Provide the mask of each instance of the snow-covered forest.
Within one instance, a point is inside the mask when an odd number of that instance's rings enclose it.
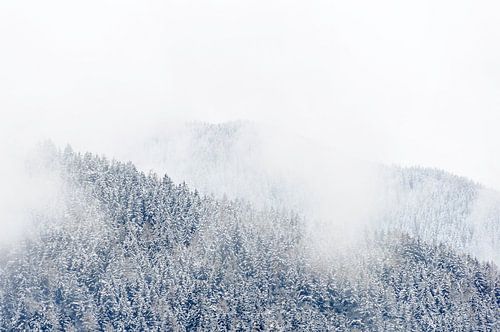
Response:
[[[213,331],[500,332],[500,1],[396,0],[99,0],[0,0],[0,331],[162,331],[170,332]]]
[[[261,127],[249,122],[239,121],[220,124],[211,124],[195,122],[166,131],[151,130],[146,137],[128,144],[126,152],[119,155],[122,159],[132,160],[143,170],[153,169],[161,174],[166,172],[177,182],[184,182],[202,192],[220,197],[225,195],[231,199],[244,199],[258,208],[290,209],[306,217],[315,242],[327,235],[329,241],[340,228],[343,240],[354,241],[365,228],[401,231],[435,244],[444,243],[461,252],[472,254],[480,259],[500,264],[500,193],[467,179],[434,168],[387,166],[355,159],[333,150],[276,128]]]
[[[465,220],[478,189],[471,182],[437,171],[416,169],[398,170],[394,179],[408,192],[397,194],[397,198],[436,203],[423,215],[406,205],[384,216],[386,227],[357,234],[362,240],[347,250],[319,259],[318,247],[309,241],[307,216],[283,208],[255,207],[250,202],[203,194],[183,183],[176,183],[167,175],[140,172],[133,164],[114,161],[88,153],[75,153],[69,146],[61,151],[50,144],[44,147],[43,157],[37,166],[63,179],[60,185],[65,203],[52,212],[33,213],[33,228],[23,240],[3,249],[0,264],[0,326],[5,330],[160,330],[164,331],[267,330],[281,331],[285,330],[450,331],[494,331],[500,327],[500,274],[494,262],[485,262],[457,249],[468,248],[473,237]],[[417,188],[428,186],[435,181],[444,181],[443,190],[429,190],[433,195],[427,199]],[[445,239],[435,228],[438,223],[456,225],[455,232]]]

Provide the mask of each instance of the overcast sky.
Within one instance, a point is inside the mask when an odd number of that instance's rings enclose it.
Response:
[[[417,1],[239,0],[162,1],[158,0],[91,0],[81,1],[59,0],[8,0],[0,2],[0,138],[11,146],[20,140],[29,141],[45,137],[91,146],[116,133],[125,133],[153,119],[196,119],[215,122],[238,119],[246,119],[278,125],[361,158],[389,163],[439,167],[500,189],[500,3],[496,1],[425,0]]]

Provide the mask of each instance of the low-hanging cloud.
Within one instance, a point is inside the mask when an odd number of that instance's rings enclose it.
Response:
[[[353,1],[241,1],[147,1],[91,0],[81,3],[52,0],[44,1],[25,0],[4,2],[0,6],[0,73],[0,106],[3,122],[16,119],[15,127],[32,136],[35,130],[79,146],[79,140],[99,147],[101,132],[134,131],[143,118],[181,117],[214,122],[243,119],[273,123],[350,154],[380,162],[443,168],[484,183],[500,189],[498,150],[500,146],[497,125],[500,121],[498,87],[500,49],[498,41],[499,21],[492,13],[498,12],[498,2],[492,1],[477,3],[446,0],[410,2],[357,0]]]
[[[0,245],[12,243],[20,239],[38,226],[33,222],[41,222],[59,214],[63,199],[62,183],[57,173],[48,167],[36,146],[31,149],[24,150],[21,146],[14,145],[2,149],[3,157],[0,169],[0,181],[2,185],[0,189]]]
[[[162,125],[148,131],[143,139],[130,142],[122,152],[122,159],[131,160],[143,170],[153,170],[161,174],[166,173],[177,182],[183,181],[203,194],[212,194],[219,198],[244,199],[259,209],[270,208],[299,213],[305,222],[307,240],[319,256],[329,257],[328,253],[354,243],[363,238],[362,234],[377,213],[380,178],[378,165],[355,159],[282,129],[242,121],[219,124],[194,123],[171,125],[167,128]]]
[[[28,176],[23,167],[35,143],[51,138],[59,148],[70,142],[78,151],[90,151],[137,163],[142,168],[166,172],[179,182],[185,180],[201,190],[273,205],[286,202],[287,208],[303,211],[314,220],[322,220],[318,235],[337,234],[341,241],[357,233],[372,210],[377,184],[371,168],[338,157],[338,153],[378,162],[439,167],[483,182],[488,186],[500,189],[499,142],[498,45],[497,3],[489,1],[474,5],[446,0],[411,3],[357,1],[351,2],[244,1],[238,5],[230,1],[151,1],[146,5],[139,1],[91,0],[80,4],[54,0],[40,2],[30,0],[1,3],[0,38],[4,46],[0,55],[0,87],[1,205],[3,234],[6,239],[21,229],[31,205],[38,209],[53,201],[54,190],[47,176]],[[255,136],[248,132],[241,136],[224,163],[207,163],[210,173],[192,161],[193,146],[182,122],[187,119],[220,122],[242,118],[276,125],[280,130]],[[154,153],[164,153],[162,146],[150,147],[148,139],[157,133],[176,138],[168,153],[157,161]],[[313,144],[290,138],[283,128],[308,138]],[[474,213],[475,221],[483,215],[479,206]],[[279,184],[287,189],[273,192]]]

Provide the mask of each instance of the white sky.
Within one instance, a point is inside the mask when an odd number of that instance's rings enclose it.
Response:
[[[423,0],[419,1],[387,0],[322,1],[228,0],[173,1],[147,0],[92,0],[80,1],[58,0],[5,0],[0,3],[0,137],[4,143],[46,137],[62,140],[98,143],[102,137],[132,130],[141,123],[160,118],[182,118],[215,121],[246,119],[276,124],[362,158],[391,163],[440,167],[500,189],[500,5],[498,1]]]

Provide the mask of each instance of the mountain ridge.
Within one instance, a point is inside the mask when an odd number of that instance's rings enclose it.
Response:
[[[259,207],[275,207],[294,210],[311,221],[311,230],[323,229],[328,238],[334,237],[337,229],[343,229],[344,235],[336,241],[356,241],[356,234],[366,228],[398,229],[431,242],[445,242],[464,252],[473,254],[484,260],[500,263],[500,194],[462,176],[455,175],[436,168],[387,166],[350,159],[326,148],[317,146],[299,137],[291,136],[275,128],[264,128],[252,123],[238,121],[218,124],[191,123],[172,132],[165,132],[156,137],[153,129],[151,138],[138,142],[138,147],[131,150],[141,151],[139,168],[166,171],[177,181],[184,181],[204,193],[213,194],[217,197],[241,198]],[[322,241],[323,234],[313,234],[317,241]]]
[[[164,330],[168,331],[183,330],[346,330],[378,331],[383,330],[496,330],[500,319],[500,276],[495,265],[481,263],[469,256],[457,254],[443,246],[434,246],[400,233],[380,233],[354,251],[336,257],[327,264],[311,259],[317,248],[304,237],[302,218],[273,211],[258,211],[243,203],[201,196],[183,184],[175,184],[169,177],[139,172],[133,164],[112,161],[89,154],[77,154],[68,149],[48,159],[52,169],[59,172],[67,184],[68,200],[61,213],[46,220],[38,220],[40,236],[28,238],[11,251],[0,257],[0,326],[6,330]]]

